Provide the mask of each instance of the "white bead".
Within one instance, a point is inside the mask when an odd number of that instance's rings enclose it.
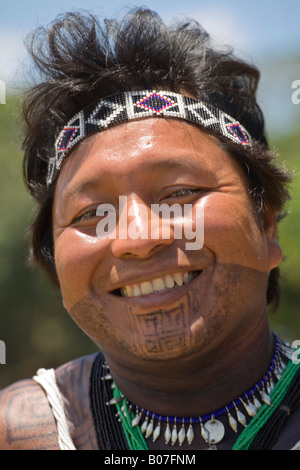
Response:
[[[185,439],[186,435],[184,424],[183,423],[179,432],[178,437],[179,446],[183,446],[182,445]]]
[[[171,438],[171,432],[169,424],[169,422],[167,422],[167,424],[164,435],[165,443],[168,444]]]
[[[151,420],[146,429],[145,437],[147,438],[150,437],[151,433],[152,435],[153,429],[153,420]]]
[[[209,434],[207,430],[203,425],[204,424],[200,423],[201,429],[201,434],[202,438],[206,441],[204,442],[208,442],[209,436]]]
[[[112,380],[112,377],[110,373],[107,373],[105,376],[101,377],[101,380],[105,380],[103,381],[108,380]]]
[[[262,404],[254,395],[253,401],[254,405],[257,410],[259,410],[262,405]]]
[[[131,425],[132,423],[132,427],[134,427],[138,425],[141,419],[142,414],[141,416],[141,414],[136,414],[136,415],[133,419]]]
[[[262,400],[267,404],[270,406],[274,406],[273,405],[269,396],[263,391],[261,391]]]
[[[108,405],[114,405],[118,403],[125,397],[122,396],[118,396],[120,397],[115,397],[109,400],[110,401],[105,403]]]
[[[237,432],[237,422],[233,416],[229,413],[229,410],[228,412],[228,418],[229,424],[231,428],[234,432]]]
[[[159,420],[159,422],[155,428],[153,434],[153,442],[155,442],[157,440],[160,435],[161,431],[161,423]]]
[[[254,417],[256,414],[256,410],[252,404],[251,403],[247,403],[243,401],[242,402],[249,416]]]
[[[241,412],[237,409],[237,418],[239,423],[242,424],[245,428],[246,426],[246,419],[243,413]]]
[[[177,441],[178,435],[176,423],[176,421],[175,421],[172,432],[171,439],[171,444],[174,445],[175,445],[176,441]]]
[[[141,432],[144,433],[145,433],[148,426],[148,418],[147,416],[141,427]]]
[[[192,425],[190,423],[187,433],[187,440],[189,445],[191,445],[194,439],[194,434]]]

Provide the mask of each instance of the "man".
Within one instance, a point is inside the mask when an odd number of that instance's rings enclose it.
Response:
[[[28,93],[24,109],[27,126],[24,167],[27,186],[39,204],[39,212],[32,226],[32,245],[34,257],[61,291],[64,306],[77,324],[98,346],[101,353],[75,360],[53,371],[40,370],[33,379],[17,382],[1,392],[0,442],[3,449],[160,449],[292,449],[299,440],[300,393],[298,368],[290,359],[291,349],[270,331],[266,310],[278,307],[279,289],[278,278],[282,252],[277,240],[277,222],[289,195],[287,187],[289,176],[276,162],[267,145],[262,114],[254,98],[260,72],[228,53],[211,49],[207,35],[197,24],[189,23],[168,30],[154,12],[142,9],[131,12],[121,23],[109,22],[102,28],[91,15],[69,14],[58,20],[40,38],[41,30],[31,39],[30,51],[43,76],[43,81]]]

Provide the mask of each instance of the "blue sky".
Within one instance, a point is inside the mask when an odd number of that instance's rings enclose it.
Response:
[[[261,69],[262,77],[260,92],[262,107],[273,122],[274,127],[280,129],[280,120],[273,104],[278,98],[280,105],[277,106],[285,117],[284,122],[295,120],[299,116],[300,106],[296,110],[290,99],[292,81],[300,78],[300,0],[254,0],[239,2],[235,0],[149,0],[130,2],[115,0],[52,0],[48,2],[41,0],[12,1],[0,0],[0,80],[4,80],[8,89],[16,85],[22,78],[25,62],[26,53],[23,43],[24,37],[37,26],[49,24],[59,13],[81,8],[91,10],[102,18],[111,17],[119,18],[126,12],[128,7],[146,6],[156,11],[168,23],[174,18],[193,17],[210,33],[217,43],[232,45],[240,56],[253,62]],[[286,60],[298,54],[299,64],[285,66]],[[283,65],[280,69],[271,67],[275,60],[280,60]]]
[[[62,12],[80,8],[91,10],[103,17],[112,16],[120,16],[129,6],[146,6],[157,11],[164,20],[168,21],[174,17],[190,16],[195,18],[208,29],[221,39],[233,40],[237,45],[246,46],[250,52],[267,53],[285,52],[286,48],[297,50],[300,46],[300,28],[299,24],[300,12],[300,0],[255,0],[240,2],[236,0],[150,0],[130,2],[115,0],[53,0],[49,2],[38,0],[14,1],[0,0],[0,30],[1,36],[6,33],[13,33],[19,39],[39,24],[47,24],[58,14]],[[5,50],[6,44],[1,44],[1,53],[3,45]]]

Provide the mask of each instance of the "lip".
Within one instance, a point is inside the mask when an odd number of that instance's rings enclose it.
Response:
[[[179,272],[183,274],[187,272],[190,273],[195,272],[199,272],[204,269],[201,267],[184,266],[182,267],[169,268],[158,270],[158,268],[145,271],[136,271],[134,276],[126,278],[125,277],[119,280],[113,285],[107,288],[107,291],[109,294],[116,295],[115,292],[119,290],[126,285],[130,285],[139,284],[143,282],[152,281],[157,278],[161,277],[162,279],[168,275],[173,275]],[[136,269],[132,268],[134,271]]]
[[[192,280],[187,283],[180,286],[176,286],[172,288],[159,292],[153,292],[151,293],[133,297],[125,297],[120,295],[115,292],[121,288],[115,289],[109,293],[114,296],[114,298],[126,303],[129,305],[134,305],[138,306],[142,308],[161,307],[166,305],[177,301],[184,297],[197,280],[201,277],[203,270],[189,270],[189,272],[193,272],[197,271],[198,274]],[[150,280],[154,277],[148,277],[148,279],[143,277],[143,281]],[[168,271],[167,274],[172,274],[172,272]],[[141,282],[140,278],[137,282]],[[173,272],[178,272],[178,268],[177,270]],[[134,283],[131,280],[130,283]],[[155,276],[158,277],[157,273]]]

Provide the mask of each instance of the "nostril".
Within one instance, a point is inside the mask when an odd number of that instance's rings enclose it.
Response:
[[[141,238],[133,239],[130,238],[126,239],[116,239],[112,241],[111,249],[114,256],[118,258],[129,259],[131,258],[146,259],[152,256],[161,250],[172,244],[174,240],[170,238],[171,239],[163,239]]]

